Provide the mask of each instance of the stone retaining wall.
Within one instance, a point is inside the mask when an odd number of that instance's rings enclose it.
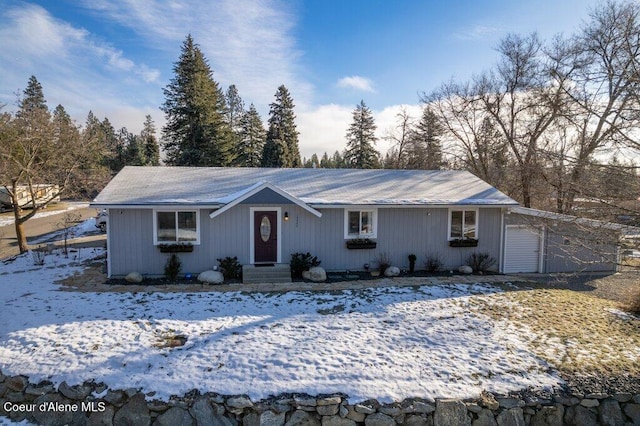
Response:
[[[613,395],[595,395],[506,397],[485,392],[477,400],[441,399],[433,401],[418,398],[405,400],[400,403],[382,404],[372,400],[350,405],[343,394],[312,396],[304,395],[283,395],[255,402],[244,396],[224,396],[210,393],[202,394],[195,390],[181,397],[173,398],[167,402],[153,400],[153,393],[145,395],[136,389],[112,390],[105,385],[88,382],[82,385],[70,386],[63,382],[57,389],[49,382],[33,384],[24,376],[5,376],[0,373],[0,415],[16,421],[26,420],[40,424],[53,425],[152,425],[277,426],[387,426],[404,425],[413,426],[498,425],[502,426],[537,425],[640,425],[640,396],[624,393]]]

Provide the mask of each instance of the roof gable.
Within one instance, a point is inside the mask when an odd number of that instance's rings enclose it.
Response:
[[[317,217],[321,217],[323,214],[309,206],[307,204],[277,187],[267,182],[261,182],[250,187],[245,191],[237,195],[237,197],[231,200],[222,207],[209,214],[210,218],[213,218],[221,214],[255,195],[265,191],[271,191],[283,198],[288,200],[292,203],[297,205]]]

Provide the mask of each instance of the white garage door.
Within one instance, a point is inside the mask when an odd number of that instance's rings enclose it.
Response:
[[[535,272],[539,272],[540,256],[540,230],[536,228],[527,226],[517,226],[511,225],[506,227],[505,246],[505,257],[503,273]]]

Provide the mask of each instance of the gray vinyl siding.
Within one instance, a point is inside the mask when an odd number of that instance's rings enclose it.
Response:
[[[241,264],[250,263],[250,207],[280,207],[282,217],[286,211],[289,215],[289,221],[281,221],[282,230],[281,249],[283,263],[288,263],[293,252],[309,252],[319,258],[326,270],[362,270],[366,262],[375,269],[379,253],[388,253],[394,264],[404,269],[408,267],[408,255],[414,253],[418,257],[416,268],[422,269],[426,254],[438,254],[448,269],[457,268],[472,252],[486,252],[496,259],[500,259],[501,208],[479,208],[478,229],[479,246],[474,248],[451,248],[448,243],[448,208],[377,208],[377,249],[351,250],[346,248],[344,236],[344,209],[318,209],[323,215],[319,218],[295,204],[246,204],[242,203],[212,219],[209,217],[210,209],[200,209],[200,245],[195,245],[192,253],[178,253],[183,265],[182,272],[196,274],[217,265],[217,258],[236,255]],[[161,253],[153,243],[153,209],[111,209],[109,213],[109,259],[112,276],[122,276],[134,270],[148,276],[161,276],[169,254]]]
[[[612,230],[584,227],[580,227],[573,223],[560,220],[548,219],[519,214],[510,214],[505,216],[505,225],[524,225],[544,229],[543,250],[543,273],[580,272],[596,272],[615,271],[617,258],[618,246],[617,241],[618,233]]]

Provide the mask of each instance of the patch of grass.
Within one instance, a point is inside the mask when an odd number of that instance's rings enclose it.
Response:
[[[470,308],[497,320],[507,320],[513,324],[536,355],[540,357],[559,370],[571,373],[629,374],[640,375],[640,318],[623,318],[611,312],[617,309],[616,302],[594,297],[589,294],[567,290],[551,289],[531,289],[529,290],[511,291],[496,295],[471,298]]]

